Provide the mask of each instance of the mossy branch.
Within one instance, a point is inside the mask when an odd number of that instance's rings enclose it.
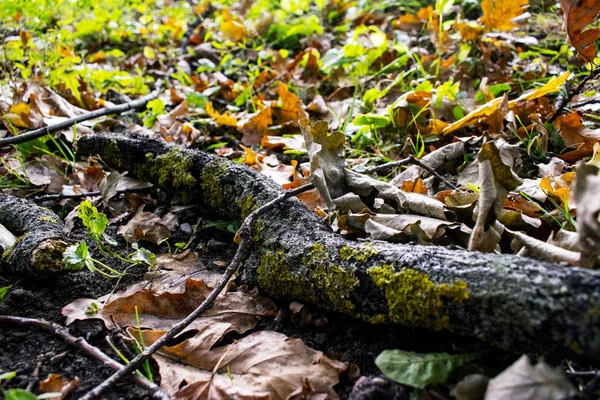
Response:
[[[544,354],[596,363],[600,356],[600,273],[517,256],[468,252],[462,249],[381,242],[354,242],[336,234],[297,200],[291,199],[267,212],[250,225],[253,244],[245,262],[241,280],[258,286],[271,297],[307,302],[372,323],[388,323],[450,331],[480,339],[507,349],[522,351],[536,351]],[[174,160],[171,166],[184,165],[176,173],[191,177],[177,190],[170,180],[163,180],[164,188],[176,198],[201,205],[209,212],[231,218],[243,217],[254,207],[260,207],[281,196],[283,189],[268,178],[249,168],[203,152],[183,149],[145,138],[117,138],[97,135],[80,138],[79,155],[100,155],[112,168],[126,167],[137,177],[159,184],[161,174],[172,172],[157,170],[149,160],[167,156]]]

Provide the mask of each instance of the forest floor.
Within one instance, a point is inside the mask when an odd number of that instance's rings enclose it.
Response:
[[[77,271],[37,277],[14,270],[10,254],[29,232],[15,232],[0,241],[5,253],[0,270],[0,316],[46,319],[64,326],[114,358],[134,356],[132,341],[142,348],[197,306],[235,255],[241,218],[225,218],[201,207],[215,199],[208,184],[202,194],[164,190],[190,181],[184,159],[152,183],[128,166],[112,170],[107,159],[77,155],[77,140],[87,135],[131,135],[216,154],[260,172],[288,190],[313,182],[315,188],[297,197],[334,232],[352,239],[424,244],[492,253],[528,256],[578,270],[599,267],[600,198],[595,194],[600,183],[600,99],[596,51],[565,16],[594,27],[599,23],[583,15],[598,15],[600,4],[572,4],[522,0],[354,1],[331,0],[190,2],[177,0],[33,1],[5,0],[0,10],[0,186],[3,195],[23,198],[55,212],[68,246],[60,265]],[[139,372],[182,399],[217,398],[218,390],[230,396],[247,389],[249,398],[297,399],[310,393],[347,399],[361,376],[382,378],[354,391],[353,398],[390,398],[449,399],[594,398],[600,390],[599,365],[585,365],[549,353],[534,367],[517,353],[455,334],[416,327],[359,322],[346,315],[319,309],[317,304],[272,300],[243,285],[239,276],[216,302],[217,314],[206,313]],[[38,398],[41,392],[65,391],[60,397],[80,398],[115,372],[50,332],[32,326],[0,325],[0,393],[10,400]],[[135,399],[148,397],[144,389],[122,380],[102,397]],[[124,109],[54,130],[56,124],[122,104]],[[370,181],[353,183],[343,177],[348,170],[368,172]],[[105,338],[126,342],[117,353]],[[256,204],[238,204],[244,218]],[[378,165],[403,160],[403,164],[376,171]],[[52,374],[60,374],[60,383],[42,383]],[[267,350],[252,344],[253,340],[271,345]],[[125,110],[136,98],[143,103]],[[297,359],[286,355],[292,345]],[[192,384],[205,384],[205,393]]]

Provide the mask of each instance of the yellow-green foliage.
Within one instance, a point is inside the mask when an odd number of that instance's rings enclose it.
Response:
[[[365,262],[373,256],[378,255],[378,251],[371,243],[367,243],[354,246],[344,246],[340,248],[339,253],[342,260],[347,261],[353,258],[358,261]]]
[[[214,208],[219,208],[223,202],[223,190],[220,178],[227,170],[228,166],[226,162],[221,160],[214,160],[205,166],[202,172],[201,180],[202,194],[205,200],[206,204]]]
[[[445,283],[439,284],[433,283],[426,274],[411,269],[403,268],[396,273],[392,265],[384,265],[380,267],[373,267],[367,271],[377,286],[384,290],[389,309],[388,316],[390,321],[418,327],[424,327],[438,330],[451,328],[450,321],[445,308],[445,301],[460,302],[467,300],[469,296],[466,283],[459,280],[449,285]]]
[[[244,198],[237,200],[237,204],[240,209],[240,215],[242,219],[246,218],[248,215],[258,208],[258,206],[253,196],[249,194],[247,194]]]
[[[293,270],[289,269],[284,251],[270,252],[263,255],[257,270],[259,283],[271,296],[282,297],[302,299],[311,303],[340,312],[351,314],[355,308],[350,299],[352,292],[359,283],[353,273],[331,263],[329,250],[320,244],[316,242],[309,253],[304,257],[300,266],[295,266]]]

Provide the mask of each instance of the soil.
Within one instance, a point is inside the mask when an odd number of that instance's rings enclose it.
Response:
[[[406,327],[390,326],[375,326],[358,322],[346,316],[331,313],[323,314],[316,308],[311,309],[313,322],[302,326],[293,320],[288,303],[278,303],[280,310],[277,318],[261,321],[255,330],[273,330],[304,340],[307,345],[323,352],[331,358],[355,364],[361,371],[358,375],[354,367],[347,376],[343,376],[336,389],[343,400],[348,397],[356,380],[360,375],[381,376],[374,362],[376,356],[385,349],[394,348],[419,352],[464,352],[483,351],[499,370],[515,359],[497,351],[490,351],[489,347],[471,339],[462,338],[447,332],[441,333]],[[68,398],[78,398],[110,376],[114,371],[77,349],[65,344],[63,340],[44,330],[32,327],[0,326],[0,372],[16,371],[17,376],[3,385],[5,389],[14,387],[25,388],[33,381],[34,392],[38,387],[37,381],[45,379],[52,372],[71,379],[78,376],[81,384]],[[61,314],[61,309],[78,298],[95,298],[116,290],[121,290],[143,279],[146,267],[138,266],[129,269],[127,274],[118,283],[86,270],[36,282],[10,277],[0,277],[0,286],[13,285],[0,306],[0,314],[44,319],[64,325],[65,318]],[[193,245],[205,265],[214,266],[214,261],[228,261],[236,250],[232,234],[215,229],[209,229],[199,234]],[[102,323],[96,320],[77,321],[69,327],[73,335],[82,337],[111,356],[118,358],[105,340],[107,332]],[[145,391],[127,381],[122,381],[102,397],[106,399],[146,399]],[[88,239],[83,228],[77,225],[71,236],[74,240],[86,240],[93,256],[117,269],[122,267],[113,260],[101,257],[97,251],[95,243]],[[158,254],[169,252],[166,246],[156,247],[143,243],[146,247]],[[186,240],[186,234],[179,231],[171,242]],[[191,213],[191,218],[182,221],[194,226],[198,217]],[[127,254],[125,243],[120,241],[118,246],[122,255]],[[110,233],[115,237],[116,227],[112,227]],[[158,378],[158,372],[154,364],[154,376]],[[498,364],[497,359],[505,360]]]

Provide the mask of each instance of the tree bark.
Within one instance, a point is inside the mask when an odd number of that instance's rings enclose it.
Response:
[[[266,294],[275,298],[303,301],[373,323],[388,323],[451,331],[483,340],[508,350],[527,351],[597,363],[600,358],[600,273],[517,256],[468,252],[464,249],[381,242],[355,242],[336,234],[296,199],[289,199],[252,225],[253,248],[245,263],[242,280],[256,285]],[[97,135],[80,138],[77,151],[81,155],[98,155],[113,168],[130,170],[130,175],[156,184],[182,202],[198,204],[208,211],[226,218],[244,218],[254,209],[281,195],[284,190],[270,179],[249,168],[203,152],[183,149],[145,138],[127,138]]]
[[[0,223],[18,237],[12,249],[4,252],[0,265],[1,269],[13,274],[29,276],[36,279],[40,279],[65,270],[62,260],[62,253],[69,244],[63,234],[63,222],[56,214],[27,200],[0,193]]]

